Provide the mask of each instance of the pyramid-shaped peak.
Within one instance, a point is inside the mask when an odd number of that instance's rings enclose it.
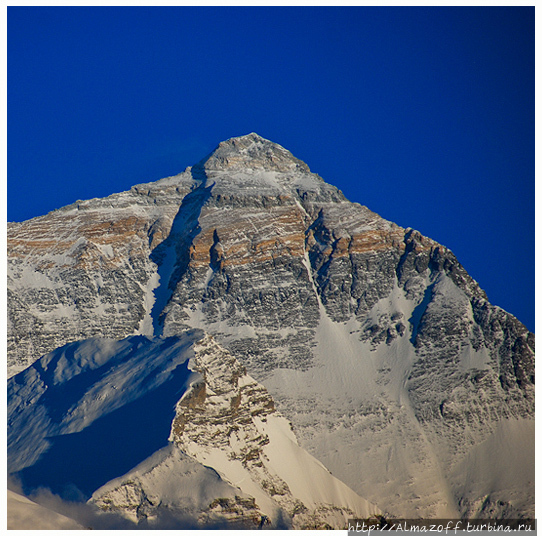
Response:
[[[274,144],[271,141],[264,138],[255,132],[250,133],[242,136],[233,137],[220,143],[219,145],[227,144],[238,145],[254,143],[265,143],[265,142]]]
[[[207,170],[217,171],[235,169],[248,169],[284,172],[289,171],[301,171],[310,172],[309,167],[302,161],[293,156],[291,152],[280,145],[264,138],[253,132],[252,133],[222,141],[212,153],[199,163]]]

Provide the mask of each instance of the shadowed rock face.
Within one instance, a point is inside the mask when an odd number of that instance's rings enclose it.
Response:
[[[23,223],[8,224],[8,366],[17,371],[61,344],[95,335],[118,338],[136,333],[174,335],[195,327],[205,329],[238,358],[253,377],[267,385],[281,411],[293,422],[307,448],[356,491],[370,499],[371,481],[365,485],[362,470],[351,469],[359,460],[327,456],[324,438],[330,431],[322,426],[322,414],[343,423],[341,441],[353,442],[381,427],[389,432],[381,441],[393,441],[397,422],[424,432],[406,439],[425,456],[419,442],[433,453],[434,445],[447,444],[431,463],[446,475],[472,447],[491,436],[502,419],[531,419],[534,415],[534,335],[512,316],[489,303],[484,293],[447,248],[411,229],[403,229],[358,204],[350,202],[285,149],[253,133],[222,142],[212,154],[179,175],[134,187],[128,192],[77,203]],[[317,390],[309,396],[293,394],[291,386],[311,378],[344,359],[347,346],[364,364],[363,373],[379,388],[370,394],[342,392],[330,407]],[[322,325],[331,325],[339,340],[332,354],[324,352]],[[406,469],[404,489],[415,498],[423,493]],[[366,458],[382,464],[383,453],[365,441]],[[387,490],[394,466],[391,460],[380,491]],[[389,501],[399,512],[405,493]],[[454,487],[445,499],[460,502]],[[366,416],[378,424],[364,426]],[[344,421],[346,410],[354,416]],[[428,506],[422,514],[435,512]]]

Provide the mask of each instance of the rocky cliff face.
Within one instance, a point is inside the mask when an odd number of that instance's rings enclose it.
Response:
[[[367,518],[380,512],[330,474],[319,462],[300,448],[290,423],[276,410],[274,401],[264,386],[255,381],[232,355],[221,347],[208,335],[197,343],[191,369],[200,373],[201,379],[193,383],[191,390],[180,400],[172,428],[172,440],[182,450],[206,466],[214,467],[231,482],[243,482],[244,489],[251,490],[257,504],[271,518],[276,520],[279,510],[285,522],[294,529],[346,527],[349,518]]]
[[[26,222],[9,224],[8,269],[8,373],[23,369],[42,355],[66,343],[98,335],[120,339],[135,333],[152,334],[152,324],[149,320],[148,310],[152,305],[152,290],[156,285],[157,277],[156,266],[150,259],[151,252],[169,233],[172,221],[184,196],[189,192],[191,185],[181,179],[172,184],[165,180],[157,190],[135,187],[130,191],[105,198],[79,202]]]
[[[534,411],[534,337],[517,319],[489,303],[485,294],[448,249],[412,229],[404,229],[351,202],[282,147],[253,134],[222,142],[212,154],[177,176],[132,188],[130,192],[78,203],[33,220],[8,226],[9,367],[14,372],[63,343],[94,335],[118,338],[137,333],[170,336],[198,327],[214,335],[271,394],[281,412],[292,421],[300,443],[354,490],[396,515],[421,516],[481,514],[506,509],[520,515],[533,512],[534,476],[521,483],[503,459],[498,486],[464,487],[459,476],[466,458],[475,458],[488,444],[510,436],[516,423],[523,423],[514,448],[530,449]],[[485,483],[496,479],[483,471],[476,478]]]

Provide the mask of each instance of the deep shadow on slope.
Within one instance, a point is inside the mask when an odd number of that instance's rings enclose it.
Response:
[[[178,284],[188,267],[190,259],[190,248],[195,238],[201,231],[199,223],[199,218],[202,208],[211,195],[214,184],[207,185],[207,177],[204,167],[205,159],[192,168],[192,174],[195,180],[200,184],[184,197],[172,224],[170,232],[166,239],[153,250],[150,257],[152,261],[156,263],[159,277],[159,286],[154,290],[155,300],[151,313],[153,325],[153,332],[156,337],[163,333],[163,313]]]
[[[60,362],[64,360],[72,363],[81,362],[78,353],[82,345],[93,339],[69,343],[51,353],[52,359],[48,360],[44,366],[43,360],[38,360],[34,366],[44,384],[50,387],[40,396],[40,405],[47,407],[47,414],[53,422],[60,423],[75,401],[82,400],[85,394],[92,386],[105,379],[121,364],[137,356],[139,352],[144,352],[151,347],[148,337],[142,336],[131,336],[125,339],[115,342],[115,355],[97,366],[93,363],[82,365],[79,373],[75,374],[65,381],[56,381],[55,377],[58,373],[57,369],[61,367]],[[163,341],[161,348],[166,351],[175,344],[176,339],[170,338]],[[96,352],[105,353],[103,349],[96,348]],[[16,375],[14,381],[19,381]]]
[[[86,500],[99,487],[114,478],[123,475],[149,456],[167,444],[175,409],[175,405],[185,390],[190,373],[188,361],[177,366],[168,379],[157,389],[97,420],[80,432],[54,437],[46,438],[52,445],[36,464],[21,471],[17,475],[21,480],[25,494],[41,487],[49,488],[52,492],[67,500]]]

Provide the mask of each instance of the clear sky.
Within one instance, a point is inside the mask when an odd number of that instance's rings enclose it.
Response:
[[[534,7],[379,7],[270,7],[188,8],[8,7],[8,114],[7,119],[8,221],[21,221],[81,199],[100,197],[178,172],[201,159],[222,140],[254,131],[286,147],[345,195],[402,226],[414,228],[450,248],[487,293],[491,302],[508,310],[534,331],[534,150],[534,50],[535,30]]]

